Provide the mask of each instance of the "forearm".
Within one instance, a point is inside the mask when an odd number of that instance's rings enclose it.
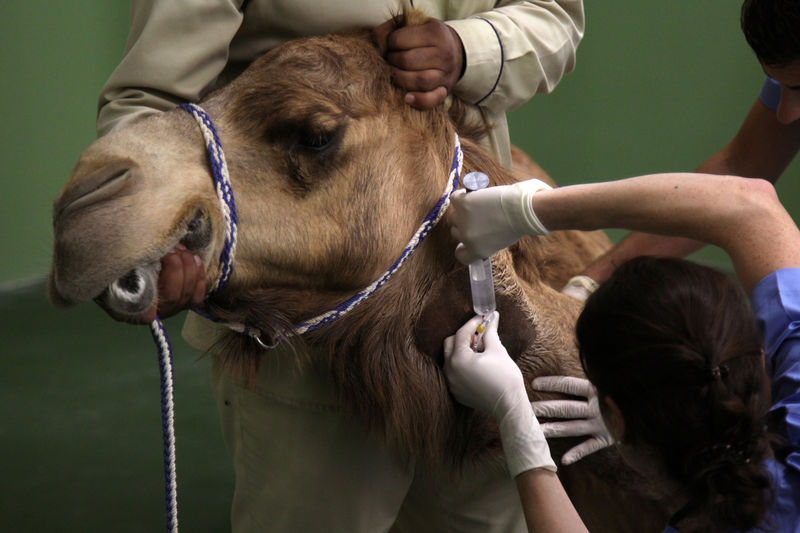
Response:
[[[776,182],[800,149],[800,121],[787,125],[779,123],[774,111],[766,107],[758,98],[753,104],[745,119],[733,139],[720,150],[705,161],[697,168],[697,172],[733,175],[766,179],[771,182]]]
[[[464,46],[466,57],[466,68],[463,76],[454,88],[454,92],[467,103],[479,104],[495,112],[507,111],[520,105],[537,93],[550,92],[567,72],[574,68],[575,52],[584,32],[584,16],[582,2],[578,0],[559,0],[539,3],[516,1],[499,2],[499,6],[492,10],[459,20],[450,20],[446,23],[456,30]]]
[[[793,221],[779,203],[772,187],[762,180],[750,180],[727,176],[702,175],[685,173],[651,175],[604,183],[579,185],[538,192],[534,197],[533,207],[540,220],[549,230],[570,229],[591,230],[605,228],[621,228],[641,232],[683,237],[717,245],[729,254],[743,284],[748,288],[766,274],[777,268],[792,266],[800,257],[797,253],[798,233]],[[779,241],[785,246],[774,246]]]
[[[585,269],[583,274],[598,282],[602,282],[609,278],[614,271],[623,263],[633,258],[643,255],[666,257],[684,257],[700,249],[704,243],[691,239],[637,232],[632,232],[608,251],[598,258]]]
[[[171,109],[177,104],[186,101],[196,101],[223,69],[227,61],[229,44],[241,24],[242,16],[239,10],[242,0],[217,0],[213,2],[199,2],[195,0],[139,0],[132,2],[131,26],[124,56],[102,89],[98,102],[97,135],[103,135],[148,114]]]
[[[523,472],[515,478],[529,532],[567,533],[588,532],[586,528],[555,473],[545,469],[536,469]]]

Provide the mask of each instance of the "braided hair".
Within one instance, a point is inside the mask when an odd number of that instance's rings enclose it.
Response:
[[[763,365],[761,336],[742,289],[724,273],[679,259],[642,257],[627,262],[589,298],[576,326],[582,366],[601,397],[612,396],[625,421],[625,440],[635,447],[639,443],[657,450],[667,474],[687,491],[691,503],[687,531],[719,531],[731,526],[745,531],[761,523],[770,500],[770,478],[762,463],[770,453],[770,442],[764,427],[764,417],[769,405],[769,387]]]

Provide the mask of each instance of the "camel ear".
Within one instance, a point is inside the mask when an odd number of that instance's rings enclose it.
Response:
[[[432,358],[441,365],[443,361],[443,342],[446,337],[452,335],[467,321],[475,315],[472,307],[469,281],[467,267],[461,266],[438,281],[427,294],[423,302],[422,309],[414,328],[415,343],[419,351]],[[535,330],[521,304],[510,295],[500,290],[496,290],[496,302],[500,317],[498,333],[502,342],[512,359],[516,360],[523,353],[528,351],[535,338]]]

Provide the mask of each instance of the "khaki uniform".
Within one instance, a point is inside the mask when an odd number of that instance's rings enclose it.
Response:
[[[100,92],[97,131],[101,135],[153,112],[169,110],[186,101],[195,102],[220,82],[226,80],[259,55],[293,38],[323,34],[356,27],[375,27],[400,10],[401,0],[351,0],[340,2],[313,0],[251,0],[241,12],[242,0],[135,0],[132,7],[131,26],[124,57]],[[576,48],[583,34],[584,18],[582,0],[499,1],[473,0],[414,0],[414,6],[447,23],[460,35],[466,54],[466,70],[453,91],[487,125],[492,127],[487,143],[499,161],[510,168],[510,145],[505,112],[523,104],[536,94],[550,92],[574,64]]]
[[[467,468],[457,480],[431,476],[423,464],[401,465],[380,442],[368,435],[359,421],[337,401],[324,365],[311,365],[299,373],[290,361],[291,351],[281,346],[268,354],[253,387],[244,387],[215,363],[212,373],[225,442],[233,458],[236,480],[231,523],[235,532],[314,532],[337,533],[384,532],[394,527],[407,532],[491,532],[526,531],[516,487],[502,461]],[[133,0],[131,27],[124,57],[103,88],[99,99],[98,134],[102,135],[149,114],[170,109],[185,101],[195,101],[227,80],[258,55],[292,38],[328,33],[358,26],[375,27],[400,10],[400,0],[353,0],[339,3],[314,0],[250,0],[242,13],[242,0]],[[582,0],[501,1],[461,0],[414,0],[414,6],[447,23],[459,34],[466,52],[466,70],[453,91],[486,124],[492,126],[488,146],[499,161],[510,167],[510,147],[505,112],[526,102],[533,94],[549,92],[574,65],[575,51],[584,29]],[[200,352],[210,352],[220,328],[191,312],[184,328],[184,338]]]

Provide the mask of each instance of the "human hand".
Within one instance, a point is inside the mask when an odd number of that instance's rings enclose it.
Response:
[[[500,315],[495,311],[484,333],[483,341],[485,347],[483,352],[475,352],[472,348],[472,337],[482,320],[481,316],[476,316],[461,327],[455,335],[445,339],[444,346],[446,378],[451,391],[459,402],[489,414],[498,422],[509,471],[513,477],[524,471],[536,468],[556,469],[546,441],[531,407],[525,388],[521,371],[509,356],[496,333]]]
[[[460,78],[465,64],[464,49],[460,38],[454,29],[437,19],[430,19],[424,24],[398,28],[393,18],[373,29],[373,38],[391,68],[394,81],[396,85],[408,91],[405,98],[407,104],[420,109],[430,109],[442,103]]]
[[[536,192],[552,188],[540,180],[534,179],[510,185],[496,186],[470,192],[460,189],[451,195],[452,211],[452,236],[460,242],[455,253],[458,260],[464,264],[469,264],[478,259],[488,257],[497,251],[511,245],[525,235],[545,235],[550,232],[541,224],[533,210],[532,203],[533,196]]]
[[[562,464],[569,465],[596,451],[613,444],[614,440],[608,431],[602,419],[596,390],[587,379],[568,376],[546,376],[534,379],[531,386],[536,390],[550,392],[558,392],[586,398],[586,401],[576,400],[549,400],[532,402],[534,413],[538,416],[567,419],[559,422],[546,422],[541,424],[541,429],[547,438],[588,436],[589,438],[566,452],[562,457]]]
[[[561,289],[561,293],[571,297],[581,302],[585,302],[588,298],[598,287],[598,283],[588,276],[582,275],[576,275],[569,280],[565,286]]]
[[[161,259],[161,268],[158,281],[158,298],[148,310],[133,321],[137,323],[148,324],[154,320],[156,316],[163,318],[171,316],[185,309],[202,305],[205,297],[206,289],[204,264],[200,258],[192,253],[183,244],[179,244]]]

